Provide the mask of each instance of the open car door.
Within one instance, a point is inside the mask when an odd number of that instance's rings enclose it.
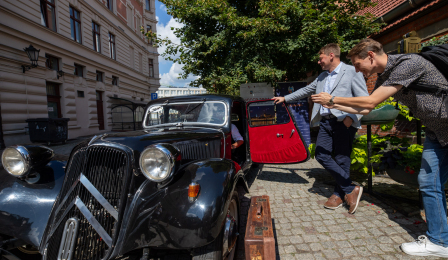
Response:
[[[246,107],[247,113],[250,150],[252,161],[256,163],[270,163],[274,164],[285,163],[297,163],[307,161],[309,157],[309,152],[293,117],[287,107],[285,103],[274,105],[274,101],[270,100],[256,101],[248,102]]]

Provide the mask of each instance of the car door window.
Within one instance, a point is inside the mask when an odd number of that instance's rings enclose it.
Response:
[[[290,118],[284,103],[274,105],[274,101],[267,101],[261,102],[251,103],[248,108],[250,123],[251,127],[271,125],[285,124],[290,122]]]

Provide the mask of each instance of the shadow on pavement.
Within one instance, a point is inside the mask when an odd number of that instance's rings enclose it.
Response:
[[[270,171],[269,165],[264,165],[261,172],[256,176],[257,179],[275,182],[289,183],[298,184],[306,184],[310,182],[295,173],[293,169],[289,168],[276,167],[274,171]],[[281,171],[278,170],[281,169]]]
[[[410,206],[414,211],[413,216],[409,216],[409,202],[404,202],[399,199],[376,197],[366,193],[367,189],[365,179],[367,180],[367,176],[360,175],[363,173],[354,173],[352,180],[357,184],[361,184],[364,189],[358,208],[355,214],[341,213],[349,218],[364,218],[371,219],[376,222],[375,216],[382,214],[386,214],[388,218],[391,222],[389,226],[399,225],[410,235],[415,238],[426,233],[427,227],[425,222],[420,215],[418,200],[415,200],[415,204]],[[322,206],[333,193],[335,182],[331,175],[323,169],[318,169],[319,171],[312,170],[306,173],[307,177],[315,179],[312,188],[308,189],[309,192],[319,194],[325,198],[317,202]],[[399,194],[401,188],[403,193],[408,192],[410,188],[396,183],[378,183],[371,188],[382,191],[392,189]],[[384,230],[377,230],[385,235],[390,235]],[[348,211],[348,207],[344,202],[344,209]],[[418,199],[418,192],[415,190],[414,192]],[[325,209],[329,212],[333,210]],[[374,222],[371,226],[374,227]]]

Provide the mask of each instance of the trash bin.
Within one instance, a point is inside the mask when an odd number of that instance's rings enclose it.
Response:
[[[65,143],[68,138],[68,129],[67,122],[71,119],[67,118],[36,118],[34,119],[27,119],[29,129],[29,133],[31,142],[42,142],[48,145],[52,143],[60,142]]]

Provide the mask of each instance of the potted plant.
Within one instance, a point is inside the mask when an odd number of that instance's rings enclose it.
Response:
[[[413,187],[418,188],[418,173],[420,169],[423,145],[413,144],[407,147],[403,147],[400,145],[393,145],[387,141],[387,146],[371,158],[373,165],[378,171],[385,171],[391,178],[400,183]]]

